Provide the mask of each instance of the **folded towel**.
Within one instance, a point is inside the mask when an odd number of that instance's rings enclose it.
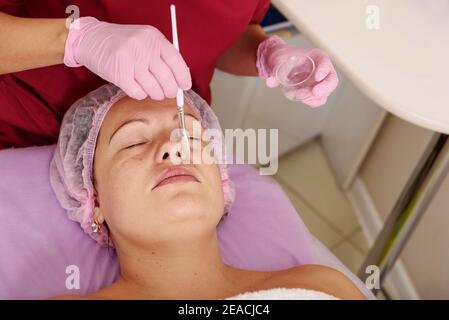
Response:
[[[341,300],[336,297],[323,292],[313,290],[297,288],[274,288],[272,289],[262,290],[258,291],[248,292],[227,298],[225,300]]]

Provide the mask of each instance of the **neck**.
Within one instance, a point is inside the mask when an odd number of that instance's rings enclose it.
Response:
[[[215,231],[210,237],[186,241],[173,242],[142,248],[133,247],[133,249],[117,250],[120,262],[121,275],[116,284],[122,287],[119,291],[145,298],[161,298],[172,299],[181,298],[185,299],[208,298],[218,298],[234,294],[237,286],[235,275],[239,270],[223,264]]]

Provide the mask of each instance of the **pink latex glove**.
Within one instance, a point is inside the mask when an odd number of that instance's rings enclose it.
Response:
[[[189,90],[192,84],[189,69],[180,54],[158,29],[145,25],[124,25],[102,22],[92,17],[83,17],[78,20],[80,28],[75,28],[75,23],[72,23],[65,45],[64,64],[70,67],[84,66],[102,78],[118,86],[130,97],[141,100],[148,96],[156,100],[176,97],[177,89]]]
[[[276,36],[272,36],[259,44],[257,55],[257,65],[259,76],[265,80],[268,87],[275,87],[280,85],[275,77],[275,73],[278,66],[290,56],[296,53],[308,56],[314,60],[315,64],[315,69],[314,78],[311,85],[307,87],[299,89],[295,92],[295,97],[302,102],[312,107],[318,107],[326,103],[328,97],[338,85],[338,76],[327,54],[321,50],[316,48],[298,48],[285,43],[282,39]]]

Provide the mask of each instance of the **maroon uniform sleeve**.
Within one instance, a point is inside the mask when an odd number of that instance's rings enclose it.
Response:
[[[257,7],[256,7],[252,17],[250,23],[254,24],[258,24],[262,21],[268,10],[270,3],[270,1],[268,0],[259,0]]]
[[[17,16],[26,16],[26,11],[23,4],[26,0],[0,0],[0,12],[3,12],[10,15]]]

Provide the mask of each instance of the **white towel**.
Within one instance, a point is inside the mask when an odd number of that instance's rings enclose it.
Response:
[[[250,292],[243,293],[232,297],[226,298],[226,300],[341,300],[336,297],[323,292],[313,290],[297,288],[274,288],[270,289]]]

